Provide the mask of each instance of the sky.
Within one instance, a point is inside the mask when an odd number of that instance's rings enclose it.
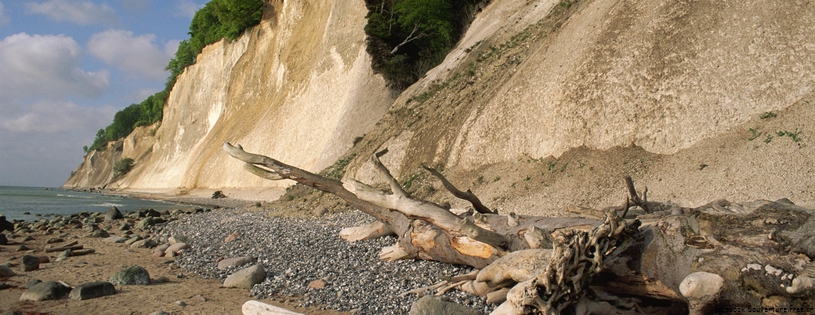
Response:
[[[60,187],[84,159],[83,146],[90,146],[98,130],[110,124],[116,112],[163,89],[169,73],[164,70],[181,40],[188,39],[189,24],[196,10],[202,7],[209,0],[0,0],[0,186]]]

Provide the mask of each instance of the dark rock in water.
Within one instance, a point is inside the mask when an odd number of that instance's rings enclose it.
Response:
[[[25,272],[27,271],[31,271],[39,269],[40,261],[40,260],[37,256],[26,255],[21,258],[21,262],[20,266],[21,270]]]
[[[13,223],[7,221],[5,216],[1,214],[0,215],[0,232],[7,230],[13,232],[14,230],[14,224],[11,224]]]
[[[214,199],[216,199],[227,198],[227,197],[222,191],[218,190],[213,193],[211,198]]]
[[[262,282],[266,277],[266,273],[262,266],[258,265],[255,265],[250,267],[243,269],[228,276],[224,281],[223,286],[226,287],[235,287],[247,289],[251,289],[254,285]]]
[[[112,221],[122,219],[125,217],[119,209],[119,208],[114,207],[110,207],[110,211],[109,209],[107,213],[105,213],[105,221]]]
[[[96,281],[82,284],[77,286],[70,292],[69,297],[74,300],[83,300],[115,294],[116,292],[113,284],[109,282],[101,281]]]
[[[455,315],[483,315],[484,313],[467,307],[463,305],[444,301],[437,297],[428,295],[421,298],[413,304],[409,312],[409,315],[434,315],[438,314]]]
[[[51,281],[46,281],[33,286],[24,292],[20,298],[21,301],[32,301],[55,300],[59,299],[71,291],[71,289],[57,282]]]
[[[115,274],[111,277],[110,282],[115,285],[150,285],[150,278],[149,274],[146,269],[136,265],[131,266],[131,267],[121,270]]]
[[[0,245],[8,245],[8,240],[5,234],[1,233],[0,234]]]

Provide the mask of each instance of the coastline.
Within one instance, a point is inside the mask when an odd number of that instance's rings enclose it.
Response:
[[[0,282],[7,284],[8,288],[0,290],[0,311],[15,311],[27,314],[115,314],[124,312],[134,314],[149,314],[160,311],[176,314],[241,314],[241,307],[246,301],[257,300],[305,314],[324,315],[349,314],[330,310],[299,308],[293,302],[288,304],[266,299],[256,299],[247,289],[225,288],[217,278],[206,278],[178,266],[177,258],[154,257],[155,249],[111,242],[107,237],[89,237],[89,225],[76,224],[58,228],[35,229],[29,232],[7,233],[9,243],[0,247],[0,264],[4,264],[17,274],[9,277],[0,277]],[[31,281],[61,281],[73,286],[95,281],[108,281],[118,270],[137,264],[149,271],[152,284],[144,286],[116,286],[116,294],[80,301],[71,300],[66,296],[60,299],[35,302],[19,300]],[[248,205],[253,205],[258,201],[233,198],[214,199],[206,197],[206,191],[178,196],[152,192],[97,191],[102,193],[141,199],[168,201],[196,208],[215,208],[211,211],[246,210]],[[45,249],[75,241],[87,249],[92,249],[93,253],[58,261],[59,252]],[[127,217],[121,220],[100,222],[96,225],[113,236],[130,237],[119,228],[126,222],[134,226],[140,220]],[[22,271],[21,260],[23,255],[41,256],[40,268],[32,271]],[[132,230],[145,239],[159,237],[153,229]],[[196,215],[194,210],[186,210],[192,212],[175,219]],[[60,238],[62,242],[48,243]],[[44,218],[51,221],[57,218]]]

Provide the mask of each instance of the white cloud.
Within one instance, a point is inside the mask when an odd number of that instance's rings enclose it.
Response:
[[[156,36],[152,34],[147,34],[138,36],[134,36],[133,32],[122,30],[110,30],[92,35],[88,44],[89,52],[106,63],[114,66],[145,79],[160,81],[166,80],[167,74],[164,69],[165,69],[172,55],[167,53],[161,49],[154,43]]]
[[[26,12],[30,14],[42,14],[56,21],[67,21],[76,23],[82,25],[89,25],[93,24],[112,25],[120,22],[113,8],[105,4],[98,5],[88,1],[51,0],[46,2],[38,3],[30,2],[26,3]]]
[[[105,90],[109,84],[108,73],[104,71],[91,72],[85,71],[78,66],[81,52],[80,46],[71,38],[63,35],[29,35],[25,33],[19,33],[7,37],[0,41],[0,102],[6,103],[12,100],[34,96],[63,97],[67,95],[80,95],[88,97],[95,97]]]
[[[175,5],[176,11],[173,15],[191,18],[194,17],[195,12],[205,6],[205,3],[199,4],[191,0],[177,0]]]
[[[94,107],[82,107],[77,105],[72,102],[59,102],[42,101],[32,104],[29,111],[17,117],[9,117],[4,115],[0,120],[0,130],[18,133],[53,133],[88,129],[88,126],[103,126],[110,121],[116,112],[116,109],[110,106],[98,108]]]
[[[7,24],[10,22],[10,19],[6,16],[4,6],[2,2],[0,2],[0,26]]]

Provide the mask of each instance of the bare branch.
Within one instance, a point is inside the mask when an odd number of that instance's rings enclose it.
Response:
[[[463,192],[458,189],[450,182],[438,171],[425,165],[421,166],[441,181],[443,186],[451,193],[456,197],[465,200],[469,201],[473,206],[476,211],[480,213],[495,213],[485,206],[475,194],[469,189],[465,192]]]

